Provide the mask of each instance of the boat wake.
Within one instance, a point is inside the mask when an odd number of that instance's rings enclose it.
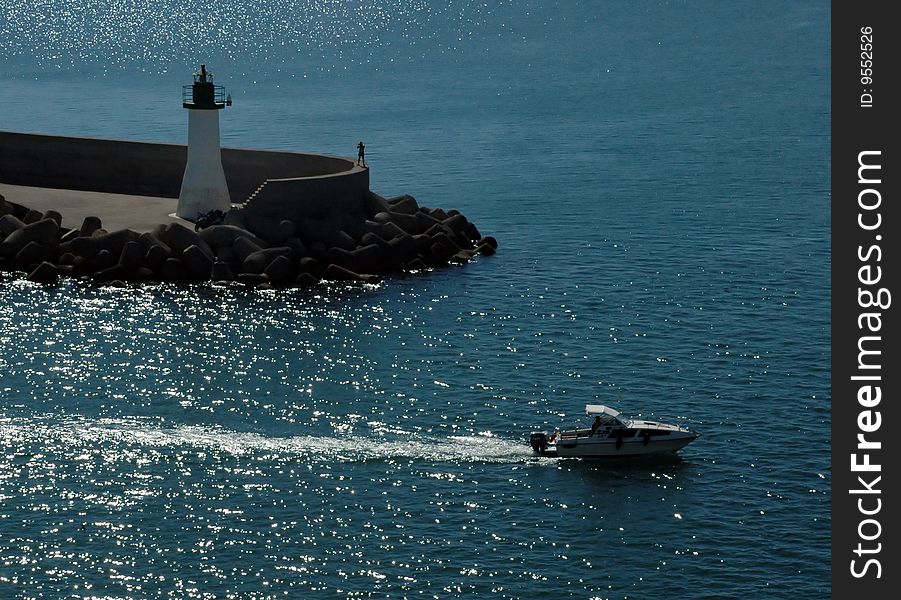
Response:
[[[521,442],[485,434],[470,436],[426,436],[410,433],[367,432],[342,435],[304,435],[281,437],[252,432],[242,432],[215,426],[180,425],[169,427],[161,426],[153,419],[106,419],[90,420],[79,417],[62,421],[49,418],[0,419],[0,440],[5,448],[17,447],[24,451],[30,444],[42,452],[55,448],[66,453],[81,453],[95,449],[141,450],[163,453],[176,449],[216,452],[235,457],[260,458],[279,460],[327,460],[333,462],[398,461],[509,463],[524,462],[532,457],[531,449]]]

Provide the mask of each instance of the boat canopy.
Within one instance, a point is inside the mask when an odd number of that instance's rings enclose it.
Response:
[[[585,408],[586,416],[607,415],[616,418],[620,416],[621,413],[618,411],[609,407],[602,405],[598,405],[588,404]]]

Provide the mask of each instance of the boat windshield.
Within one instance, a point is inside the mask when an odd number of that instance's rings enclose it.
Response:
[[[623,425],[619,418],[609,415],[600,415],[596,417],[599,421],[599,425],[605,427],[610,426],[610,427]]]

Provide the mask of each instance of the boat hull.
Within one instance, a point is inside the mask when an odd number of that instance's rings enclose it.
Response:
[[[651,440],[646,445],[642,439],[624,440],[618,447],[615,439],[580,438],[570,441],[565,439],[549,445],[537,454],[551,457],[564,458],[620,458],[673,453],[679,450],[698,437],[694,434],[687,434],[678,436],[671,436],[665,440]]]

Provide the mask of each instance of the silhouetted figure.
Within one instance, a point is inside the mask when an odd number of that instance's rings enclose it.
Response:
[[[365,156],[365,147],[364,142],[360,141],[357,146],[358,150],[358,160],[357,164],[366,167]]]
[[[595,435],[595,434],[601,425],[601,418],[598,414],[598,416],[595,416],[595,419],[592,425],[590,434],[588,435],[592,436]]]

